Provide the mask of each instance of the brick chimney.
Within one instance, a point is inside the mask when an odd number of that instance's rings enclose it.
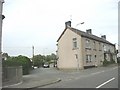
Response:
[[[91,34],[92,34],[92,29],[88,29],[87,28],[86,33]]]
[[[70,27],[71,27],[71,21],[67,21],[66,23],[65,21],[65,28]]]

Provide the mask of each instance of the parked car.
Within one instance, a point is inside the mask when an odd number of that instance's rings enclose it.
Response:
[[[50,68],[49,63],[44,63],[43,67],[45,68],[49,68],[49,66]]]

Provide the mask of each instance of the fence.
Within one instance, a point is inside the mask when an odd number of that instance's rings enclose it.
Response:
[[[17,66],[19,67],[3,67],[2,70],[3,70],[2,73],[2,86],[7,86],[8,85],[20,83],[22,80],[22,66]]]

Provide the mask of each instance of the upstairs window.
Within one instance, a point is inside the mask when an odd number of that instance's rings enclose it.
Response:
[[[73,38],[73,49],[76,49],[77,47],[77,38]]]
[[[103,45],[104,52],[105,51],[107,51],[106,45]]]
[[[86,47],[87,49],[91,49],[90,42],[90,40],[86,39]]]
[[[93,41],[93,50],[96,50],[96,43],[97,42]]]
[[[99,51],[102,51],[102,45],[103,44],[99,43]]]

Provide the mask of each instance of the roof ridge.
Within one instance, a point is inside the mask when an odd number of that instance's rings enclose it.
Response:
[[[113,44],[107,40],[95,35],[86,33],[86,32],[72,27],[68,27],[68,28],[79,35],[84,36],[82,37],[87,37],[95,40],[109,44],[113,45],[115,44]],[[77,33],[76,31],[77,29]]]

